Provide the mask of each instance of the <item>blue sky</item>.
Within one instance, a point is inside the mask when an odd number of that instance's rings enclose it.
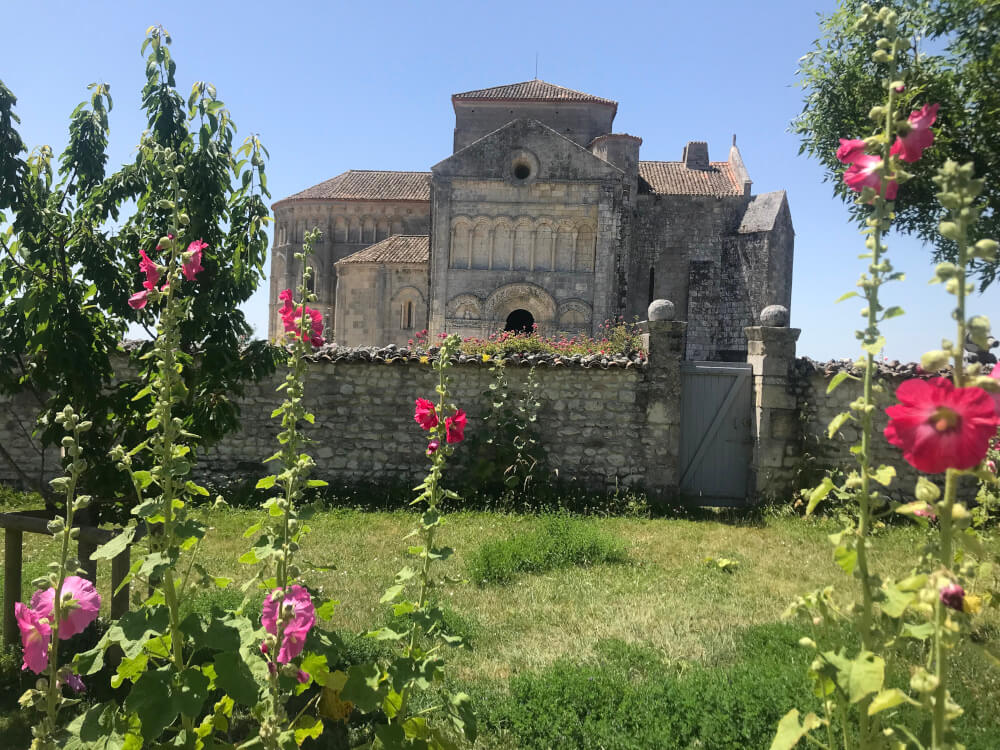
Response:
[[[835,298],[853,288],[861,269],[862,242],[816,163],[798,155],[798,140],[787,128],[801,108],[801,91],[795,86],[797,62],[819,34],[817,13],[831,11],[833,2],[719,2],[502,2],[187,2],[155,3],[39,2],[7,4],[4,43],[0,48],[0,77],[17,97],[22,137],[31,146],[50,144],[59,152],[65,144],[68,116],[94,80],[109,82],[113,96],[111,165],[131,160],[144,124],[138,103],[145,70],[139,50],[146,27],[159,22],[171,32],[180,88],[186,94],[195,80],[214,82],[244,136],[256,131],[270,152],[269,185],[274,201],[351,168],[423,170],[450,154],[454,124],[451,93],[534,78],[537,52],[539,78],[619,101],[615,130],[643,137],[642,159],[679,160],[685,141],[707,140],[712,159],[724,159],[734,132],[757,192],[787,189],[797,234],[791,324],[802,329],[798,353],[818,358],[854,357],[858,350],[853,331],[861,321],[856,300],[834,305]],[[909,280],[885,288],[886,305],[901,304],[908,313],[885,324],[888,358],[912,360],[953,332],[949,298],[940,286],[926,286],[932,271],[928,252],[913,240],[893,239],[889,256]],[[259,335],[266,335],[266,283],[245,308]],[[993,289],[973,300],[972,309],[987,315],[1000,304],[1000,291]]]

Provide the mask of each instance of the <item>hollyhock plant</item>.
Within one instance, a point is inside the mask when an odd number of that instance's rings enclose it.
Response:
[[[37,674],[43,673],[48,666],[49,658],[48,651],[51,633],[51,629],[45,616],[37,612],[20,602],[15,602],[15,617],[20,630],[23,649],[23,661],[22,670],[30,670]]]
[[[415,401],[415,410],[414,419],[425,431],[429,431],[438,425],[438,419],[434,404],[429,400],[418,397]]]
[[[897,154],[901,160],[911,163],[918,161],[922,156],[923,151],[932,145],[935,136],[929,127],[935,122],[939,106],[938,102],[933,104],[926,104],[919,110],[913,111],[908,118],[910,130],[907,134],[897,137],[892,149],[892,153]]]
[[[57,634],[61,640],[65,640],[82,632],[98,617],[101,599],[93,583],[86,579],[75,576],[67,576],[63,582],[60,609],[61,617]],[[51,620],[52,618],[55,589],[51,587],[34,594],[31,601],[31,608],[41,616]]]
[[[1000,421],[990,396],[981,388],[956,388],[947,378],[933,378],[929,380],[913,379],[903,382],[895,392],[900,403],[885,409],[890,418],[884,434],[891,444],[903,449],[904,459],[921,472],[932,474],[940,473],[950,468],[962,470],[974,468],[985,457],[990,440],[995,434]]]
[[[185,278],[190,281],[195,281],[196,274],[204,270],[201,265],[202,251],[209,245],[201,240],[195,240],[189,244],[187,252],[185,254],[182,268],[182,272]]]
[[[300,654],[304,646],[306,635],[316,622],[315,609],[310,595],[306,589],[296,583],[289,588],[282,599],[280,589],[274,589],[265,600],[262,612],[262,625],[269,634],[278,636],[279,622],[283,624],[282,641],[277,658],[278,663],[286,663]]]
[[[459,409],[453,416],[447,417],[445,421],[446,435],[446,439],[448,444],[458,443],[464,441],[464,431],[467,421],[467,417],[464,411]]]
[[[316,348],[322,347],[326,340],[322,337],[323,327],[323,318],[321,312],[303,305],[299,306],[293,305],[291,289],[286,289],[279,294],[279,298],[284,302],[279,312],[285,332],[298,338],[300,334],[300,326],[303,313],[308,316],[308,323],[311,330],[308,334],[309,343]]]

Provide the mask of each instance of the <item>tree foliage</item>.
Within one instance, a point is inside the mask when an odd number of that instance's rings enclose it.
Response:
[[[107,84],[92,84],[90,100],[80,105],[70,115],[68,146],[57,160],[47,145],[28,152],[17,130],[16,97],[0,83],[0,392],[30,394],[38,403],[40,441],[56,446],[62,435],[51,417],[69,402],[94,422],[84,452],[95,464],[87,474],[95,495],[114,496],[125,479],[107,456],[113,446],[140,434],[147,403],[132,400],[148,381],[150,341],[122,347],[130,322],[150,329],[155,323],[152,311],[130,309],[127,298],[140,286],[139,250],[152,251],[169,226],[171,187],[167,166],[150,156],[159,146],[178,153],[177,174],[188,205],[189,234],[209,243],[202,260],[205,271],[181,328],[183,350],[198,355],[185,373],[188,396],[175,412],[205,445],[238,427],[238,408],[232,399],[247,381],[274,372],[274,355],[266,341],[249,342],[252,331],[238,305],[248,299],[263,277],[269,216],[266,204],[265,150],[255,134],[237,146],[235,124],[212,84],[197,81],[186,100],[177,89],[169,34],[160,27],[151,27],[141,48],[146,55],[146,81],[140,96],[148,124],[133,162],[108,175],[106,170],[111,94]]]
[[[902,96],[908,102],[940,102],[934,147],[923,155],[929,167],[920,171],[895,202],[895,228],[933,245],[935,260],[956,260],[955,242],[942,237],[937,230],[941,210],[931,178],[946,160],[974,164],[976,174],[1000,174],[1000,2],[993,0],[877,0],[867,3],[875,8],[889,7],[897,11],[903,25],[911,31],[917,54],[906,73],[907,87]],[[878,30],[852,29],[863,5],[862,0],[842,0],[838,9],[821,20],[822,36],[800,62],[800,82],[805,91],[803,111],[791,124],[801,138],[800,152],[815,157],[826,169],[826,178],[860,224],[867,214],[841,179],[844,166],[834,157],[840,138],[858,138],[872,135],[874,124],[868,117],[869,110],[884,98],[876,63],[870,58],[879,35]],[[1000,235],[1000,181],[991,180],[983,195],[988,208],[973,240]],[[995,280],[998,271],[997,262],[979,262],[973,269],[985,287]]]

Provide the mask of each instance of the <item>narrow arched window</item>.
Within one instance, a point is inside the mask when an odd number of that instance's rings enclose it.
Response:
[[[649,274],[648,297],[648,304],[652,303],[654,299],[654,271],[653,267],[650,267]]]
[[[406,301],[402,307],[401,328],[406,329],[413,329],[413,301]]]

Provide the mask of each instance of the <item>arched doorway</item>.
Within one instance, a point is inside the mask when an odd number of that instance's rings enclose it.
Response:
[[[534,318],[532,314],[526,310],[522,309],[514,309],[508,316],[506,320],[505,331],[511,331],[517,333],[531,333],[534,325]]]

